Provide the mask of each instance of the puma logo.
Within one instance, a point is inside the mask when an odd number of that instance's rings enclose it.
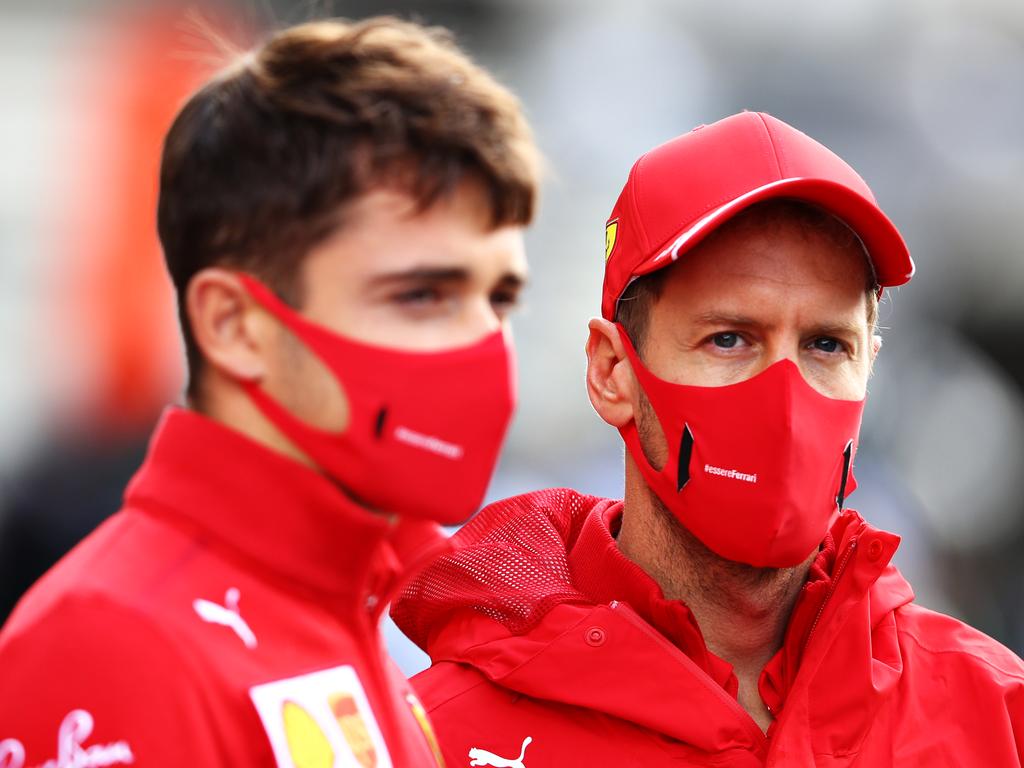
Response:
[[[197,599],[193,601],[193,608],[201,619],[209,623],[225,626],[233,630],[247,648],[254,649],[258,644],[257,638],[245,620],[241,617],[239,609],[240,591],[233,587],[226,591],[224,606],[204,599]]]
[[[503,758],[492,753],[475,747],[470,749],[468,755],[471,759],[469,766],[490,766],[493,768],[526,768],[523,761],[527,746],[532,742],[532,737],[527,736],[523,741],[519,757],[514,759]]]

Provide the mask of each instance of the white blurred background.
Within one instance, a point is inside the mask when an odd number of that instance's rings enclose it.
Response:
[[[890,295],[881,312],[885,341],[873,381],[857,470],[860,487],[851,501],[868,519],[905,537],[895,560],[915,586],[921,603],[962,617],[1022,653],[1024,643],[1024,247],[1024,4],[1010,0],[882,0],[663,2],[635,0],[484,0],[190,3],[0,0],[0,400],[0,618],[43,569],[117,507],[122,487],[139,462],[149,430],[162,405],[179,397],[183,369],[170,287],[163,270],[153,224],[159,142],[178,104],[216,61],[184,12],[196,8],[234,39],[251,40],[260,29],[333,13],[354,18],[386,12],[451,27],[462,45],[520,94],[551,167],[539,221],[528,238],[533,278],[526,309],[515,322],[521,365],[520,411],[490,495],[494,498],[555,484],[606,495],[620,495],[622,450],[618,435],[593,414],[583,388],[585,321],[599,310],[604,221],[635,157],[663,140],[745,108],[768,111],[824,142],[859,170],[907,239],[919,268],[914,282]],[[425,663],[388,627],[392,649],[407,672]]]

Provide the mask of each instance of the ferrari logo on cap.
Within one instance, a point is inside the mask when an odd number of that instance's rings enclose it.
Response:
[[[609,259],[614,249],[616,243],[618,224],[618,218],[607,223],[606,228],[606,261]]]

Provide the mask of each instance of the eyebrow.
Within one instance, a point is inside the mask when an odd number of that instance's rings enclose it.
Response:
[[[469,271],[463,268],[431,267],[415,267],[411,269],[381,274],[372,278],[371,285],[375,287],[387,287],[391,285],[413,282],[465,282],[469,280]]]
[[[465,283],[469,281],[471,276],[469,270],[459,267],[415,267],[410,269],[378,275],[372,278],[370,283],[372,287],[387,287],[412,283]],[[521,288],[526,282],[526,276],[512,272],[507,272],[498,279],[497,286],[505,288]]]
[[[864,327],[854,322],[848,323],[830,323],[814,326],[813,332],[818,335],[831,336],[844,336],[859,337],[864,329]]]
[[[524,275],[510,272],[506,272],[499,280],[496,287],[516,289],[519,289],[526,285],[528,278]]]
[[[743,315],[726,313],[714,311],[702,313],[694,317],[694,321],[698,324],[703,325],[721,325],[739,327],[750,327],[763,324],[749,317]]]
[[[744,328],[758,327],[764,325],[759,321],[746,315],[712,311],[698,314],[694,319],[698,325],[717,325]],[[852,322],[824,323],[812,325],[812,332],[817,335],[854,336],[859,336],[863,329],[858,323]]]

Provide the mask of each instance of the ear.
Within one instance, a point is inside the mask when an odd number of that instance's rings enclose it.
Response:
[[[237,381],[260,381],[266,374],[266,345],[270,328],[266,320],[266,315],[246,290],[235,273],[226,269],[211,267],[200,270],[191,278],[186,290],[186,311],[194,339],[207,363],[227,378]]]
[[[586,347],[588,362],[586,380],[589,398],[594,408],[604,421],[617,428],[627,424],[635,417],[634,407],[637,383],[617,328],[612,322],[601,318],[594,318],[589,321],[589,336]]]
[[[870,338],[869,359],[869,374],[873,372],[873,367],[877,356],[882,346],[883,342],[882,336],[878,334],[872,334]]]

